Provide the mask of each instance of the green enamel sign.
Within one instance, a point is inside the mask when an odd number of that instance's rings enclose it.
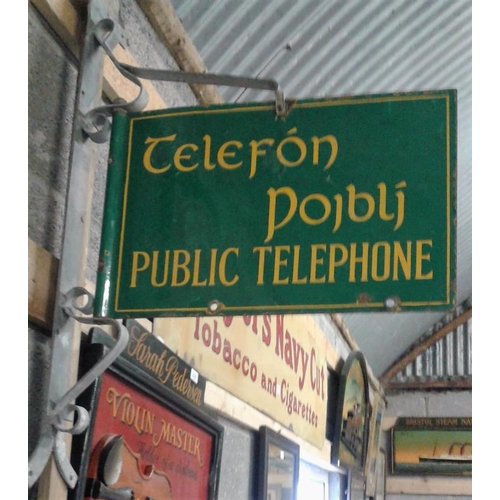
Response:
[[[455,299],[456,243],[456,90],[301,101],[294,102],[285,117],[276,116],[274,103],[187,108],[114,115],[95,307],[96,316],[123,317],[147,317],[215,314],[220,315],[435,309],[452,309]]]

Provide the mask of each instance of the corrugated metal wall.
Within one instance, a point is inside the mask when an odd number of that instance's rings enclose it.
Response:
[[[470,320],[439,341],[418,357],[400,373],[396,377],[396,381],[401,382],[405,382],[417,379],[421,381],[436,379],[469,376],[472,374],[472,366],[469,354],[471,341],[472,327],[472,320]]]
[[[410,387],[421,388],[466,387],[472,380],[472,316],[451,331],[445,336],[436,341],[392,378],[387,385],[390,388],[401,388]],[[472,301],[469,300],[462,304],[452,313],[446,315],[422,336],[417,344],[422,342],[431,341],[433,336],[472,307]]]

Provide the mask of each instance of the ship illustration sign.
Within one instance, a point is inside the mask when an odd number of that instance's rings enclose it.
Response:
[[[472,469],[472,418],[453,417],[439,418],[399,418],[392,432],[393,473],[401,473],[471,475]]]

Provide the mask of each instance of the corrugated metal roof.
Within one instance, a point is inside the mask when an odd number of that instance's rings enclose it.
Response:
[[[417,356],[411,356],[408,363],[388,381],[387,386],[393,388],[441,388],[447,386],[465,387],[472,383],[472,316],[452,330],[444,336],[440,335],[436,338],[440,331],[448,325],[454,325],[453,321],[460,317],[472,307],[471,301],[462,304],[452,313],[447,314],[417,341],[415,348],[421,353]],[[423,346],[428,346],[426,350],[421,352]]]
[[[230,1],[226,0],[171,0],[178,14],[210,72],[275,79],[289,98],[316,98],[328,96],[358,95],[457,88],[458,98],[458,139],[457,304],[472,296],[472,218],[471,214],[472,146],[472,2],[468,0],[299,0],[295,1],[279,0]],[[346,324],[367,358],[375,374],[379,375],[424,332],[442,317],[441,313],[354,313],[342,315]],[[268,92],[221,87],[219,92],[227,102],[269,101],[274,97]]]

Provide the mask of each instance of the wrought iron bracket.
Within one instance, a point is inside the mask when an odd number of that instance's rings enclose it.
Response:
[[[125,347],[129,337],[127,329],[115,320],[91,317],[93,297],[79,285],[83,281],[88,233],[84,223],[88,218],[89,198],[92,194],[93,167],[96,147],[89,135],[82,132],[82,118],[102,104],[102,73],[105,54],[93,34],[102,19],[119,18],[120,0],[89,0],[87,22],[82,48],[76,93],[64,224],[57,287],[56,305],[53,319],[51,343],[51,361],[46,405],[40,419],[41,427],[39,440],[29,458],[28,469],[28,488],[32,487],[40,477],[52,454],[59,474],[69,488],[73,488],[79,479],[66,454],[65,436],[84,432],[89,424],[89,415],[87,410],[75,404],[76,399],[116,358]],[[114,347],[72,386],[73,360],[73,349],[79,341],[78,323],[102,325],[109,325],[117,341]]]
[[[82,324],[93,325],[105,325],[111,327],[112,336],[117,341],[110,350],[78,380],[76,384],[68,390],[56,401],[52,403],[47,413],[48,419],[48,425],[41,438],[29,461],[28,486],[33,486],[42,472],[52,452],[53,453],[58,471],[62,478],[69,487],[74,488],[78,478],[66,455],[64,433],[75,435],[82,433],[87,429],[90,421],[88,411],[84,408],[73,403],[117,358],[125,348],[129,339],[129,333],[125,326],[117,321],[110,318],[97,318],[89,316],[82,316],[82,314],[89,315],[93,307],[93,297],[86,289],[79,287],[75,287],[62,297],[62,303],[59,305],[67,316]]]
[[[82,117],[82,127],[86,134],[95,142],[101,143],[107,141],[109,137],[111,126],[109,118],[114,110],[123,109],[130,112],[143,110],[147,103],[148,96],[140,79],[198,84],[215,85],[268,90],[275,93],[275,107],[277,116],[281,117],[287,115],[287,106],[284,95],[277,82],[271,79],[263,79],[211,73],[198,73],[160,69],[141,68],[122,63],[115,57],[112,50],[119,37],[116,23],[111,19],[103,19],[95,26],[94,33],[96,39],[114,65],[123,76],[134,83],[140,89],[134,101],[128,102],[118,101],[110,105],[100,107],[90,111],[86,116]]]

